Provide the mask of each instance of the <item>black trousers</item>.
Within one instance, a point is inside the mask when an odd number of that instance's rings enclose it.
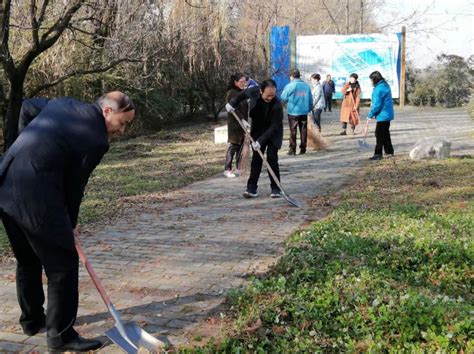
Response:
[[[298,116],[288,115],[289,124],[290,132],[290,139],[289,144],[290,150],[296,151],[297,139],[297,130],[299,127],[301,139],[300,149],[306,150],[307,142],[307,115],[302,115]]]
[[[313,120],[316,125],[318,126],[320,132],[321,130],[321,117],[322,109],[316,109],[312,111]]]
[[[263,161],[258,152],[254,151],[252,156],[251,167],[250,175],[247,184],[247,191],[254,193],[256,193],[258,186],[258,182],[262,168]],[[266,152],[266,157],[269,164],[279,181],[280,179],[279,167],[278,160],[278,148],[272,143],[270,143],[261,147],[262,154]],[[271,187],[272,191],[280,189],[268,172],[270,180]]]
[[[39,328],[45,319],[46,323],[48,345],[52,347],[58,347],[78,336],[77,332],[72,328],[76,319],[78,306],[78,270],[79,266],[77,253],[73,250],[64,249],[53,242],[45,244],[44,239],[40,239],[35,235],[27,232],[10,217],[3,213],[1,217],[17,262],[16,278],[17,296],[21,311],[20,323],[24,330],[33,330]],[[42,270],[43,266],[48,280],[48,305],[45,317],[43,306],[45,299],[42,284]],[[73,237],[71,229],[71,235],[62,235]]]
[[[325,109],[324,107],[325,111],[327,108],[330,112],[332,109],[332,94],[329,95],[325,94],[324,93],[325,101]]]
[[[240,160],[242,144],[238,144],[230,143],[227,150],[226,155],[225,166],[225,170],[232,170],[232,162],[235,155],[236,164],[236,168],[238,165]]]
[[[390,127],[390,121],[385,122],[377,122],[376,125],[375,134],[376,138],[375,155],[382,155],[382,150],[384,150],[385,154],[394,154],[394,150],[392,145],[390,133],[389,129]]]

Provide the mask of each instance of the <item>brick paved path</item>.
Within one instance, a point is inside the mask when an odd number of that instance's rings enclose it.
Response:
[[[339,136],[338,110],[323,115],[323,133],[332,144],[327,152],[310,152],[303,156],[286,157],[286,144],[280,155],[282,181],[289,194],[305,203],[305,207],[300,210],[289,206],[282,200],[273,200],[268,197],[270,190],[266,173],[262,174],[258,199],[249,201],[241,197],[245,183],[244,178],[226,179],[219,175],[162,196],[159,201],[128,211],[127,216],[97,230],[90,230],[82,236],[85,249],[117,308],[126,320],[134,320],[152,334],[166,338],[174,344],[185,344],[189,338],[183,333],[207,318],[209,314],[218,310],[226,291],[244,285],[246,274],[263,271],[283,252],[283,242],[288,235],[306,222],[318,217],[318,208],[310,206],[312,198],[340,188],[373,151],[357,151],[357,140],[360,136]],[[462,110],[420,110],[409,108],[397,112],[397,118],[391,129],[396,155],[405,155],[419,137],[446,136],[452,141],[454,154],[474,154],[474,123]],[[0,351],[45,351],[45,334],[29,337],[22,334],[17,322],[19,315],[14,282],[14,261],[0,265]],[[81,268],[80,291],[80,306],[76,329],[87,337],[103,335],[104,330],[112,326],[112,322],[85,271]],[[118,352],[117,347],[110,345],[100,351],[109,353]],[[368,142],[373,145],[374,139],[371,132]]]

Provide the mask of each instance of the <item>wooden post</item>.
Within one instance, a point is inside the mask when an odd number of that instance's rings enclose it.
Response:
[[[400,98],[399,102],[400,102],[399,106],[404,108],[405,104],[405,85],[406,63],[406,57],[405,59],[406,53],[406,26],[402,26],[402,33],[401,54],[401,63],[400,84]]]

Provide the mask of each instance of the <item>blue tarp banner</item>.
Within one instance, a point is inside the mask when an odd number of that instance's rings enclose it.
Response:
[[[270,35],[270,56],[272,72],[272,78],[277,82],[277,94],[280,95],[284,87],[289,81],[289,73],[291,62],[291,48],[290,31],[289,26],[273,26]]]

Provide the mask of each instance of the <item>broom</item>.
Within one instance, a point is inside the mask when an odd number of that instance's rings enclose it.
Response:
[[[239,153],[238,169],[240,170],[241,176],[245,176],[244,177],[248,176],[250,170],[251,152],[251,142],[249,137],[248,134],[246,134]]]
[[[307,121],[308,119],[307,136],[307,144],[308,148],[310,148],[314,150],[326,150],[328,146],[328,144],[322,136],[318,128],[314,122],[313,119],[312,115],[309,115]]]

